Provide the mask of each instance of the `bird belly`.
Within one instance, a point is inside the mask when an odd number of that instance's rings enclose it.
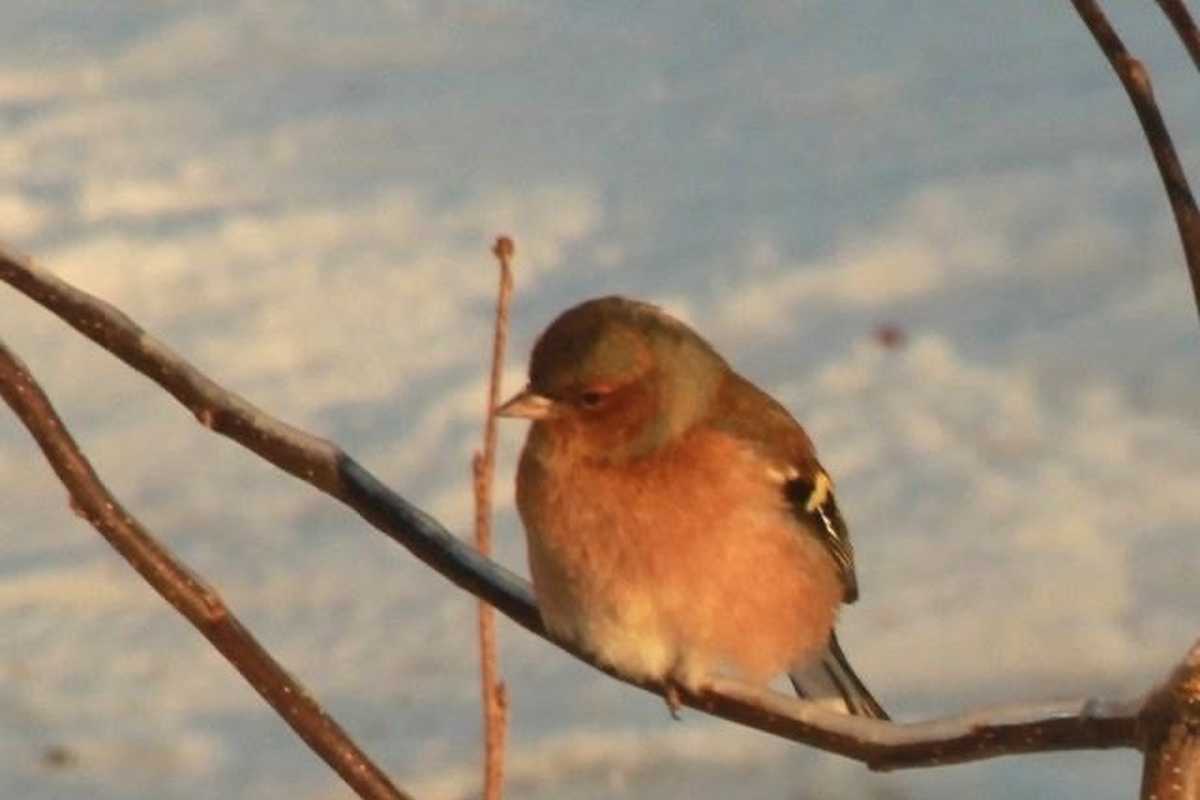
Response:
[[[589,547],[579,542],[568,542],[550,532],[529,532],[529,563],[539,610],[546,628],[555,636],[575,644],[628,677],[642,679],[662,679],[671,672],[679,658],[679,643],[673,635],[659,598],[642,576],[630,573],[627,568],[629,559],[614,542]]]
[[[755,465],[735,443],[720,439],[702,445],[729,449],[721,458],[704,457],[707,468],[679,468],[693,456],[684,446],[662,457],[619,469],[593,464],[557,465],[534,480],[518,481],[518,503],[528,534],[530,567],[539,608],[548,629],[631,678],[672,679],[696,689],[714,672],[727,672],[758,683],[819,657],[828,640],[842,591],[833,561],[815,538],[799,529],[787,510],[781,490]],[[522,473],[530,478],[541,465],[523,464]]]

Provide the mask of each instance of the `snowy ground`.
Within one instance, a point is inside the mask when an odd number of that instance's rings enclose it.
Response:
[[[468,530],[468,456],[476,441],[495,270],[486,249],[496,232],[512,233],[520,252],[511,389],[534,335],[563,306],[587,296],[618,291],[660,301],[698,325],[748,376],[772,388],[808,426],[835,478],[859,551],[863,600],[844,615],[842,638],[860,671],[899,715],[912,718],[1005,701],[1136,692],[1160,676],[1200,632],[1194,521],[1200,516],[1197,321],[1165,199],[1126,99],[1068,3],[783,3],[316,2],[237,0],[202,4],[9,2],[0,29],[0,235],[66,277],[114,302],[220,380],[286,420],[331,437],[457,531]],[[114,491],[184,558],[211,579],[238,613],[403,785],[424,798],[467,798],[475,789],[479,749],[472,602],[344,510],[203,430],[165,396],[17,295],[0,289],[0,335],[33,365]],[[76,518],[22,429],[0,413],[0,796],[32,798],[333,798],[348,794],[222,662]],[[500,631],[512,703],[511,797],[977,798],[1133,796],[1138,764],[1131,754],[1097,753],[1009,760],[889,776],[691,713],[674,724],[656,699],[607,679],[506,623]],[[1200,176],[1198,78],[1154,4],[1111,3],[1120,29],[1149,65],[1185,162]],[[500,558],[523,571],[523,542],[507,495],[521,426],[507,429],[501,476]],[[886,322],[907,332],[905,347],[881,349],[872,332]]]

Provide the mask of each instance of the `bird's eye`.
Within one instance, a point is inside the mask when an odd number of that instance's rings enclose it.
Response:
[[[590,389],[582,392],[579,397],[580,405],[588,409],[595,409],[599,407],[608,396],[608,392],[600,389]]]

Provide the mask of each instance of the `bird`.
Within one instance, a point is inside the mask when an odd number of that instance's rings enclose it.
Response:
[[[710,678],[725,674],[763,687],[786,672],[799,696],[846,714],[885,720],[889,717],[851,667],[833,629],[840,605],[859,599],[854,551],[829,478],[806,431],[780,403],[739,374],[699,333],[653,304],[616,295],[583,301],[562,313],[538,336],[529,361],[527,386],[496,409],[497,416],[531,420],[516,474],[516,505],[526,533],[528,562],[538,609],[546,630],[626,677],[659,683],[672,716],[678,717],[681,689],[699,693]]]

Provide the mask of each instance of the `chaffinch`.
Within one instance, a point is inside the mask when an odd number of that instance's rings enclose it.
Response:
[[[538,607],[547,629],[631,678],[660,680],[672,713],[678,709],[678,686],[698,691],[710,675],[723,671],[762,685],[786,670],[798,694],[853,714],[886,719],[886,714],[852,670],[832,631],[839,606],[858,599],[854,554],[829,478],[817,460],[810,438],[784,407],[740,375],[696,332],[653,305],[614,296],[589,300],[566,311],[543,332],[532,351],[528,386],[498,409],[498,415],[532,419],[516,479],[517,506],[527,533],[529,563]]]

